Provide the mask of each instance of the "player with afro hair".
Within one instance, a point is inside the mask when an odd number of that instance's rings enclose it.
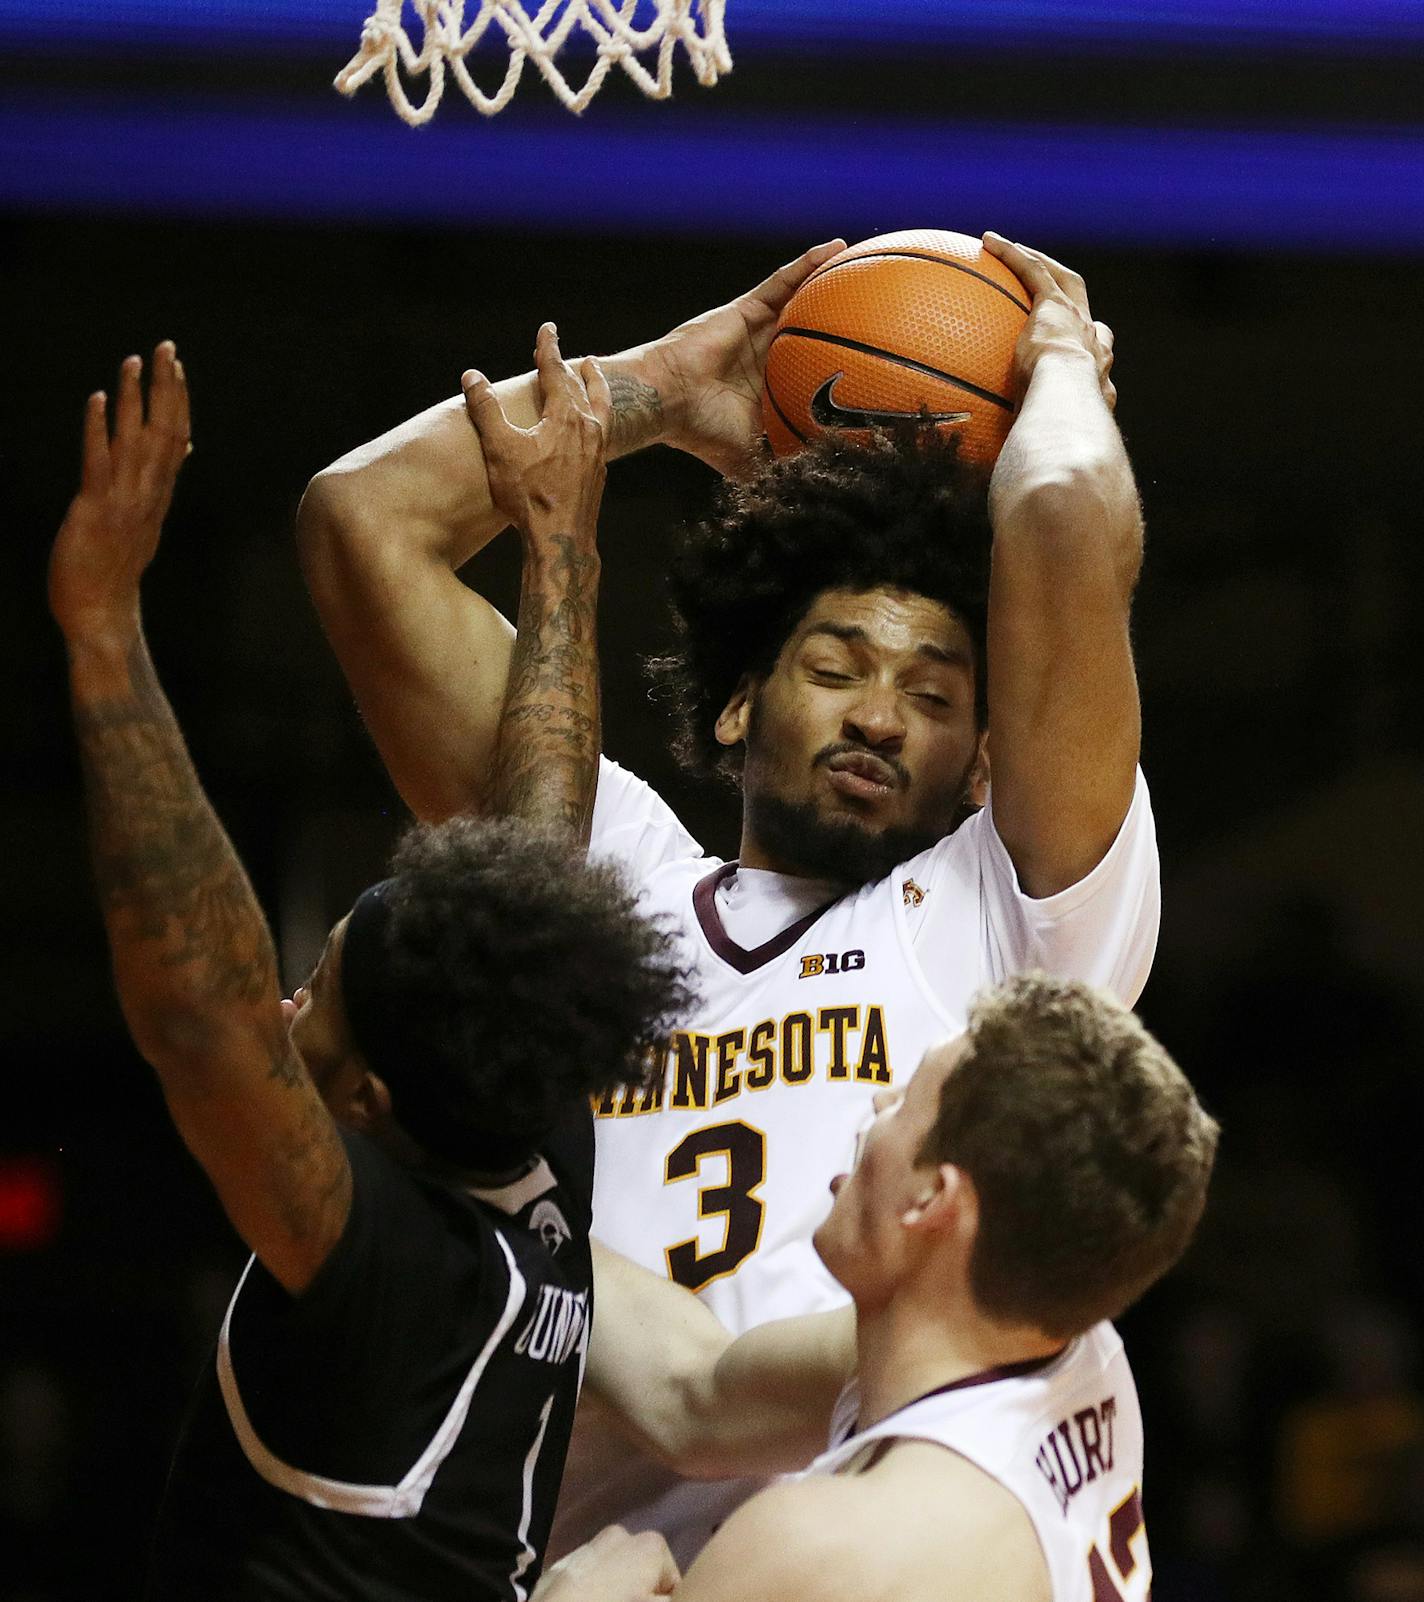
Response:
[[[669,584],[679,649],[649,662],[650,674],[670,696],[681,719],[674,750],[689,769],[735,777],[745,748],[724,746],[714,736],[715,719],[745,673],[764,678],[817,595],[831,588],[859,592],[883,586],[942,602],[965,627],[974,645],[975,719],[982,730],[987,716],[985,641],[991,537],[984,473],[958,458],[957,440],[927,428],[909,427],[859,445],[828,433],[795,456],[770,461],[749,481],[724,480],[714,513],[686,534],[670,568]]]

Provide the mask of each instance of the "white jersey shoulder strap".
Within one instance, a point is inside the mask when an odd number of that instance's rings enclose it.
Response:
[[[1040,1540],[1050,1574],[1054,1602],[1144,1602],[1150,1590],[1150,1569],[1141,1512],[1142,1426],[1136,1391],[1119,1335],[1104,1322],[1077,1339],[1055,1357],[984,1372],[932,1392],[827,1450],[806,1472],[821,1475],[845,1469],[876,1443],[906,1438],[939,1444],[969,1460],[1005,1487],[1025,1508]]]

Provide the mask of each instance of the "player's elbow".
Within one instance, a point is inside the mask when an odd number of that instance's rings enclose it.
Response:
[[[659,1403],[638,1421],[642,1446],[659,1465],[684,1479],[708,1479],[721,1477],[716,1452],[716,1421],[705,1393],[705,1381],[689,1367],[663,1375],[659,1391]]]
[[[729,1446],[729,1427],[734,1424],[724,1404],[720,1405],[715,1372],[716,1353],[686,1351],[662,1370],[656,1384],[640,1392],[635,1426],[640,1445],[659,1465],[684,1479],[708,1480],[732,1477],[744,1470]]]
[[[364,513],[365,500],[357,473],[337,465],[321,470],[309,483],[299,505],[296,520],[296,534],[299,557],[309,581],[324,576],[345,560],[369,538],[369,520]]]

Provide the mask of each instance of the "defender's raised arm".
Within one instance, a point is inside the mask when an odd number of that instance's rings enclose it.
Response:
[[[156,349],[146,418],[140,389],[141,361],[130,356],[121,367],[113,439],[108,438],[106,396],[92,395],[85,415],[83,478],[54,545],[49,574],[50,605],[68,648],[73,716],[82,760],[93,864],[123,1012],[137,1047],[156,1070],[180,1134],[208,1173],[233,1224],[277,1279],[293,1292],[304,1288],[342,1231],[350,1201],[350,1166],[333,1122],[289,1041],[271,935],[242,867],[201,787],[149,656],[140,616],[139,579],[153,556],[188,444],[189,415],[186,379],[171,342]]]
[[[536,347],[543,416],[530,430],[510,424],[489,382],[473,370],[464,375],[465,402],[483,445],[493,503],[519,531],[524,553],[517,634],[495,750],[489,797],[490,811],[566,832],[580,845],[588,845],[601,741],[596,615],[600,563],[597,551],[597,523],[604,485],[612,395],[597,361],[585,359],[577,372],[561,358],[553,324],[542,325]]]

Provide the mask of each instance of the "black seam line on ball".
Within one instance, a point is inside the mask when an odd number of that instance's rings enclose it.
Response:
[[[774,339],[790,335],[800,336],[879,357],[950,384],[1009,411],[1013,411],[1013,404],[1010,400],[960,377],[891,351],[852,339],[798,326],[788,326],[778,331]]]
[[[859,262],[890,258],[912,259],[925,261],[966,273],[1000,293],[1026,314],[1032,310],[1007,288],[988,275],[963,263],[940,256],[913,250],[887,250],[874,252],[845,261],[826,265],[806,280],[806,284],[813,282],[831,271],[850,266]]]
[[[765,387],[765,393],[778,418],[791,434],[803,445],[808,443],[808,437],[799,430],[789,419],[779,403],[769,383]]]

